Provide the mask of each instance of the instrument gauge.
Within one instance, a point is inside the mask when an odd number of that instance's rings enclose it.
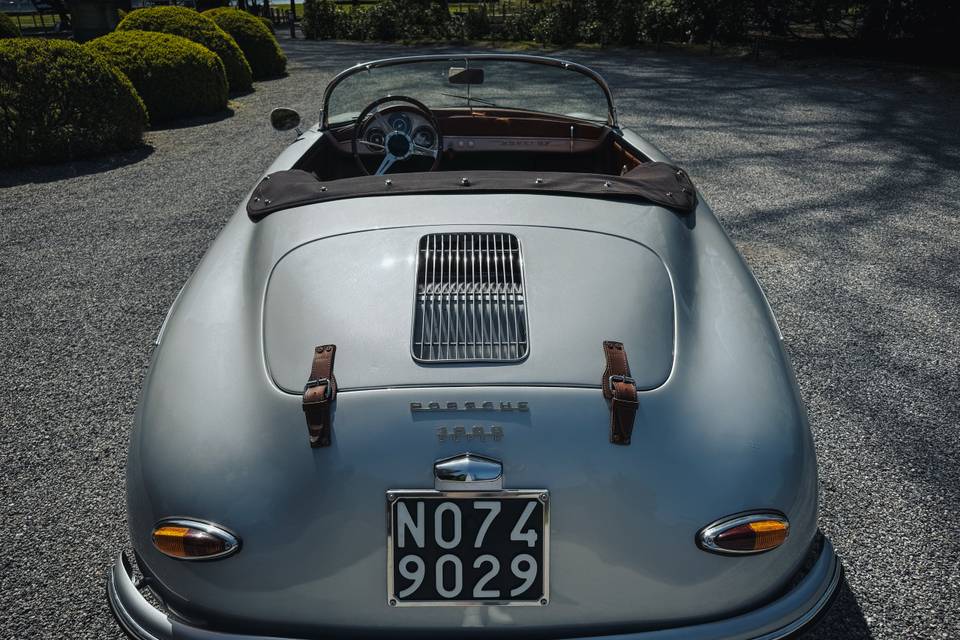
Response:
[[[409,133],[411,126],[410,118],[405,113],[400,112],[389,115],[387,119],[388,123],[394,130],[405,133]]]
[[[436,135],[432,128],[427,126],[419,126],[413,133],[412,137],[414,144],[421,147],[430,149],[434,147],[436,143]]]
[[[374,127],[368,130],[364,138],[368,142],[378,145],[383,146],[385,142],[385,136],[383,130],[378,127]]]

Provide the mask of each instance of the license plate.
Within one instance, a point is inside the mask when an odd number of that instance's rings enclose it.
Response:
[[[482,492],[445,492],[429,490],[392,490],[387,493],[388,525],[387,554],[387,597],[390,606],[464,606],[472,605],[545,606],[549,599],[549,493],[545,490],[513,490]]]

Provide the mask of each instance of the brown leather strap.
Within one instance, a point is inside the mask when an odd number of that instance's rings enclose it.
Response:
[[[303,397],[303,409],[307,423],[311,447],[325,447],[330,445],[331,431],[331,408],[336,398],[337,386],[333,372],[336,349],[336,345],[322,345],[315,348],[310,376],[304,388]]]
[[[620,342],[604,341],[603,346],[606,364],[602,380],[603,395],[610,402],[611,418],[610,439],[613,444],[622,445],[630,444],[633,427],[638,406],[638,397],[636,383],[630,375],[630,370],[625,350]]]

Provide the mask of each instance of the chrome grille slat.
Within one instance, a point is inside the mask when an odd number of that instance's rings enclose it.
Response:
[[[417,288],[412,337],[413,356],[417,361],[438,363],[487,361],[504,362],[521,360],[527,355],[528,347],[526,311],[522,272],[523,264],[519,241],[510,233],[448,233],[423,236],[418,246]]]

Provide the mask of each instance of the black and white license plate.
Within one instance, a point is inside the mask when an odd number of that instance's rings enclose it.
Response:
[[[549,493],[545,490],[511,490],[484,492],[445,492],[429,490],[392,490],[387,493],[388,523],[387,602],[392,606],[424,606],[494,604],[501,605],[547,605],[549,597]]]

